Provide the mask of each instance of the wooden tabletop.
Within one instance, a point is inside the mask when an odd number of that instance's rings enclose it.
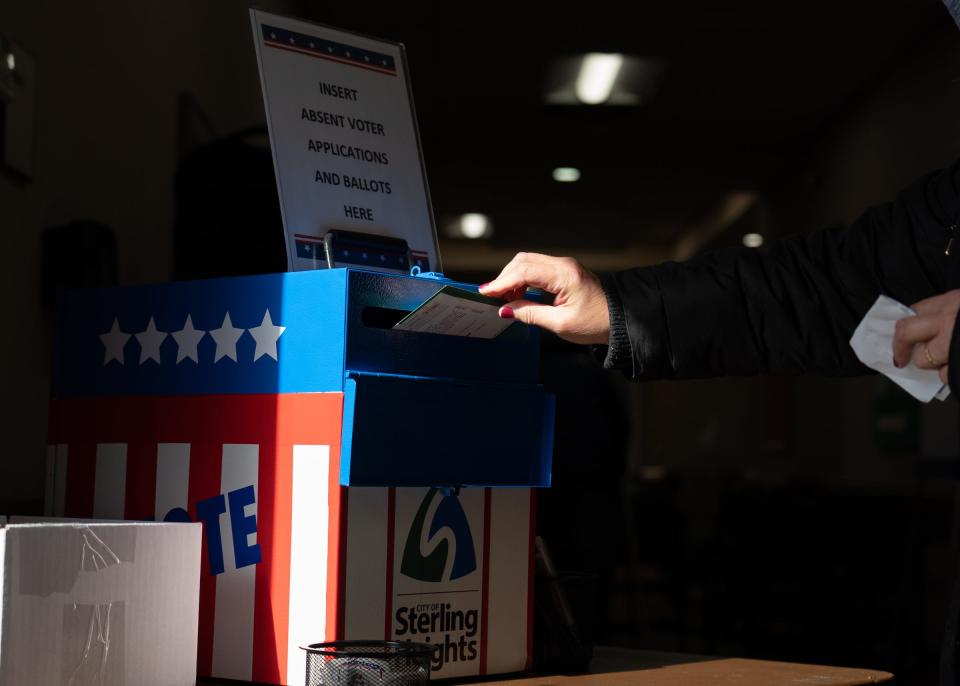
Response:
[[[818,686],[858,686],[883,683],[889,686],[893,683],[893,674],[878,671],[736,658],[721,658],[604,647],[595,648],[590,673],[575,675],[515,676],[505,678],[491,677],[444,681],[439,684],[472,684],[476,686]],[[233,686],[240,682],[209,679],[199,679],[198,684],[229,684]]]
[[[868,684],[893,683],[893,674],[872,670],[844,668],[737,658],[719,658],[612,648],[597,648],[589,674],[575,675],[539,676],[483,680],[484,686],[731,686],[858,686]]]

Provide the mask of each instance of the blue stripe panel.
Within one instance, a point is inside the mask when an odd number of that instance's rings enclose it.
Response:
[[[347,376],[344,381],[343,416],[341,429],[340,464],[340,482],[348,481],[351,467],[352,444],[357,386],[356,380]]]
[[[53,389],[55,396],[313,392],[342,390],[346,280],[346,269],[317,271],[65,292],[58,313]],[[188,315],[197,339],[195,349],[190,343]]]
[[[344,440],[342,445],[340,483],[345,486],[513,486],[536,487],[549,485],[553,416],[540,386],[480,384],[356,374],[350,376],[356,383],[348,385],[345,405],[352,406],[352,422],[347,423],[349,415],[345,412]]]
[[[296,257],[303,259],[307,259],[320,260],[325,266],[326,260],[323,244],[310,241],[295,240],[296,252]]]
[[[313,54],[318,57],[335,58],[342,61],[353,62],[358,66],[375,68],[392,72],[396,72],[396,66],[394,58],[389,55],[285,29],[262,24],[262,37],[265,42],[277,43],[304,52]]]
[[[552,394],[545,394],[543,409],[543,437],[540,461],[541,469],[539,486],[548,487],[552,485],[552,462],[554,450],[554,443],[556,416],[556,396]]]

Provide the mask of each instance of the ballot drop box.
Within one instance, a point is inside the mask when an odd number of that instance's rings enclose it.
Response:
[[[305,660],[299,646],[324,640],[385,638],[433,643],[433,676],[439,678],[524,670],[531,658],[535,487],[550,485],[554,400],[536,383],[539,370],[537,332],[517,323],[492,340],[394,330],[392,324],[447,283],[436,279],[345,269],[327,270],[69,292],[62,298],[57,324],[47,488],[48,513],[55,516],[202,522],[203,534],[198,656],[198,674],[276,684],[302,684]]]

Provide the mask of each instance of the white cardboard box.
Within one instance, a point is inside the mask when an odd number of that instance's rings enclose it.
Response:
[[[11,520],[10,525],[0,521],[0,686],[190,686],[195,685],[201,542],[201,525],[122,522]]]

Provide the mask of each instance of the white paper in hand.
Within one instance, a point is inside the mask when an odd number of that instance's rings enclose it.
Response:
[[[896,368],[893,363],[893,340],[896,323],[899,319],[917,314],[913,310],[891,298],[881,295],[867,313],[854,332],[850,344],[860,361],[867,366],[885,375],[920,401],[929,402],[934,398],[945,400],[949,395],[950,389],[941,382],[938,371],[921,369],[910,363],[902,369]]]

